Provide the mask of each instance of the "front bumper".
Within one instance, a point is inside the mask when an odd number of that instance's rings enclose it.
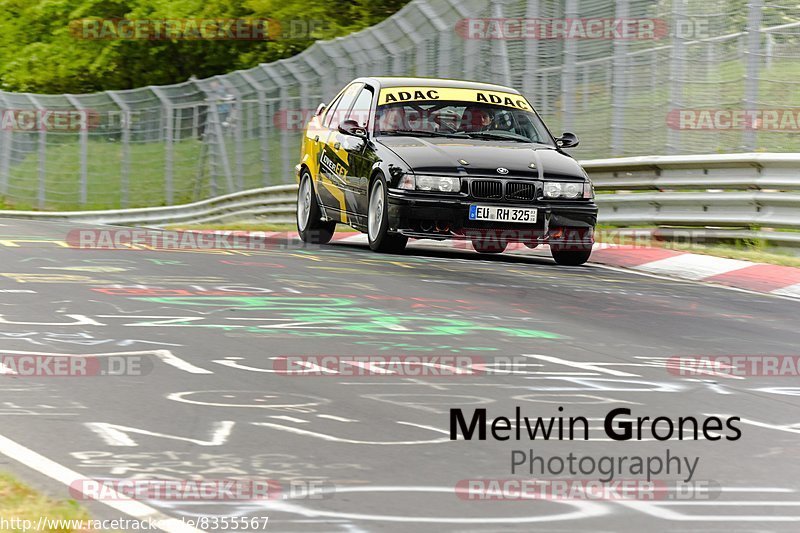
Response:
[[[494,239],[506,242],[523,242],[529,244],[592,244],[594,236],[594,231],[597,221],[597,205],[590,201],[582,200],[570,202],[496,202],[470,199],[463,196],[454,198],[430,197],[389,189],[388,194],[388,214],[390,230],[415,238],[444,239]],[[536,224],[523,224],[508,222],[490,222],[469,220],[469,207],[474,204],[538,209]]]

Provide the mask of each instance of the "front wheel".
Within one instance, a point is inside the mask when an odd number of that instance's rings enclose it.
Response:
[[[578,266],[587,262],[592,252],[591,246],[578,248],[574,246],[570,246],[569,249],[562,249],[555,245],[551,245],[551,254],[556,263],[560,265],[571,266]]]
[[[321,220],[321,211],[315,194],[313,188],[313,183],[309,172],[305,171],[301,176],[300,184],[298,189],[297,206],[297,225],[298,233],[302,241],[311,244],[327,244],[332,238],[336,224],[335,222],[326,222]]]
[[[399,253],[403,251],[407,243],[407,237],[400,234],[390,233],[389,230],[386,188],[383,179],[379,177],[373,182],[370,191],[368,213],[368,239],[370,248],[374,251],[386,253]]]

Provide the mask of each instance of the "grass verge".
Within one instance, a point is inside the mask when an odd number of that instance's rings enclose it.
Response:
[[[41,517],[45,517],[51,520],[90,520],[90,515],[73,500],[55,500],[47,497],[35,491],[17,480],[9,474],[0,473],[0,516],[7,521],[15,521],[19,518],[20,524],[29,519],[35,526]],[[60,528],[45,528],[40,531],[56,531],[66,533],[77,532],[81,530],[62,527]],[[19,530],[0,528],[0,532],[4,533]]]
[[[227,224],[215,224],[177,225],[167,226],[166,229],[175,230],[212,230],[235,231],[291,231],[296,232],[297,228],[295,224],[273,224],[241,223],[231,223]],[[356,230],[344,224],[338,224],[336,228],[336,232],[355,232]]]

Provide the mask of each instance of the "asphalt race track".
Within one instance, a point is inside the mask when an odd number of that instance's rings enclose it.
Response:
[[[0,376],[0,452],[22,459],[51,477],[0,454],[0,465],[59,498],[70,498],[69,488],[52,478],[72,472],[86,478],[263,479],[323,488],[312,494],[261,501],[143,501],[147,508],[172,517],[269,516],[267,531],[350,532],[521,531],[728,532],[798,531],[800,516],[800,463],[797,459],[800,418],[797,377],[691,378],[668,371],[665,361],[680,355],[799,354],[798,301],[600,267],[557,267],[549,257],[509,255],[486,257],[467,250],[442,250],[416,243],[400,256],[374,254],[365,246],[337,244],[313,248],[278,240],[269,250],[233,251],[80,250],[65,245],[70,225],[2,219],[0,230],[0,336],[3,354],[100,354],[145,361],[143,375],[76,377]],[[716,488],[712,497],[641,499],[487,501],[459,498],[454,489],[461,480],[542,477],[524,472],[511,473],[512,450],[543,456],[622,457],[675,455],[699,460],[693,478]],[[273,366],[282,356],[471,356],[493,371],[456,376],[348,375],[307,376],[283,374]],[[528,417],[565,415],[592,419],[591,440],[449,440],[449,409],[487,408],[490,418],[514,415],[516,406]],[[629,407],[635,416],[740,416],[741,439],[734,441],[612,441],[601,431],[605,414],[617,407]],[[97,502],[85,502],[96,516],[123,517],[122,511]],[[664,484],[687,477],[671,472],[657,476]],[[491,365],[514,357],[514,366]]]

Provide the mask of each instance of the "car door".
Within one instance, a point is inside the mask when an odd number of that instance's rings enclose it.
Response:
[[[346,178],[350,170],[349,152],[342,149],[338,129],[340,122],[352,107],[355,100],[364,84],[359,82],[349,85],[342,93],[335,107],[329,110],[323,122],[325,139],[320,138],[321,148],[320,152],[318,194],[322,205],[328,218],[342,222],[348,223],[347,214],[348,210],[345,192],[347,188]]]
[[[366,226],[366,221],[368,206],[368,181],[373,164],[377,159],[373,143],[363,137],[349,135],[336,131],[330,136],[334,141],[334,148],[338,144],[340,152],[345,153],[349,164],[349,169],[344,181],[344,190],[349,218],[354,216],[355,225]],[[369,133],[370,121],[372,116],[375,91],[371,86],[365,84],[360,91],[351,108],[344,116],[344,120],[357,124],[358,128]]]

